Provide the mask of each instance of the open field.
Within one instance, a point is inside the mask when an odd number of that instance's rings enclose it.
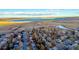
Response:
[[[21,23],[16,22],[12,22],[4,21],[0,21],[0,26],[5,26],[10,25],[19,24]]]
[[[68,28],[78,28],[79,26],[79,22],[77,21],[78,22],[74,21],[67,22],[65,21],[62,22],[58,21],[45,21],[41,22],[37,22],[25,23],[8,23],[8,26],[6,22],[4,25],[7,25],[2,28],[0,28],[0,31],[5,31],[3,32],[8,31],[9,31],[9,28],[14,27],[12,28],[20,26],[23,28],[26,28],[39,26],[56,26],[60,25],[64,26]],[[17,24],[18,24],[18,25],[17,26]]]
[[[0,22],[0,27],[1,25],[0,32],[3,31],[8,31],[7,27],[8,28],[9,28],[13,26],[14,27],[20,26],[24,28],[26,28],[38,26],[50,26],[50,25],[54,26],[52,25],[56,26],[60,25],[64,26],[68,28],[79,28],[79,17],[72,17],[68,18],[65,18],[65,20],[51,20],[49,21],[45,20],[47,21],[34,22],[27,23],[15,22],[1,21]],[[13,19],[13,18],[12,17],[12,19]],[[37,20],[38,20],[38,19],[37,18]]]
[[[14,19],[19,20],[24,18],[0,18],[0,26],[4,26],[16,24],[21,24],[17,22],[9,22],[9,21]]]
[[[25,19],[23,18],[0,18],[0,21],[6,21],[15,19],[19,20],[17,19]]]
[[[79,20],[73,20],[69,21],[70,20],[66,21],[52,21],[50,22],[51,21],[47,22],[44,23],[55,25],[57,26],[60,25],[70,28],[75,28],[79,27]]]

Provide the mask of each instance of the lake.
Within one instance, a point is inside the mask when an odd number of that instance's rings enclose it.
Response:
[[[64,20],[64,18],[30,18],[26,19],[18,20],[15,19],[10,21],[15,22],[35,22],[44,21],[57,20]]]

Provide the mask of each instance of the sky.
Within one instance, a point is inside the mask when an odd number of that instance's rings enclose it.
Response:
[[[60,17],[60,16],[64,17],[69,16],[67,17],[72,16],[79,16],[79,9],[0,9],[0,18],[9,17],[28,17],[39,16],[37,17],[42,16],[53,16]]]

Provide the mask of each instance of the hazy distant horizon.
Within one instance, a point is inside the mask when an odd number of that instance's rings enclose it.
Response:
[[[43,16],[41,17],[46,16],[52,16],[55,17],[53,16],[58,17],[65,17],[69,16],[67,17],[71,16],[69,17],[74,16],[79,16],[79,9],[0,9],[0,18],[13,17],[33,17],[37,16],[38,17]]]

